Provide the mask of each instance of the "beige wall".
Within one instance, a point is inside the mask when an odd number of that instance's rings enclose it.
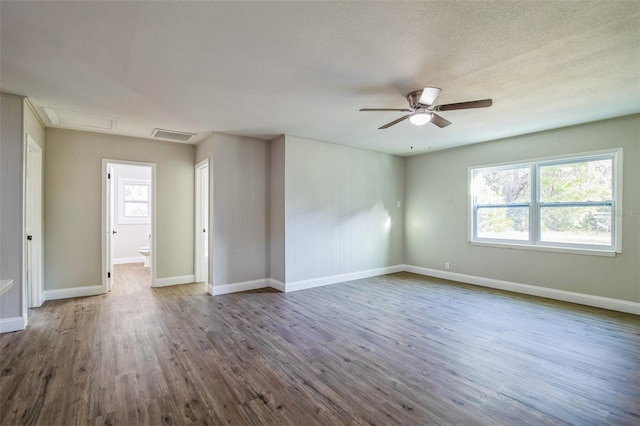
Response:
[[[124,160],[156,163],[156,269],[157,279],[189,275],[193,274],[194,226],[194,171],[195,147],[190,145],[86,132],[56,129],[47,129],[46,135],[45,178],[45,290],[101,285],[101,271],[102,159]]]
[[[406,185],[407,206],[406,215],[406,264],[444,271],[444,262],[450,262],[452,272],[635,302],[640,302],[640,163],[640,115],[510,138],[407,158]],[[473,246],[467,241],[468,205],[467,168],[471,166],[523,160],[606,149],[624,147],[623,210],[619,213],[622,218],[623,234],[622,253],[613,258],[595,256]]]

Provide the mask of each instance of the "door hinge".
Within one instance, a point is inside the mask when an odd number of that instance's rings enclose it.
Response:
[[[107,175],[107,179],[110,179],[111,178],[111,174],[109,172]]]
[[[111,278],[111,272],[108,272],[107,277],[107,278]]]

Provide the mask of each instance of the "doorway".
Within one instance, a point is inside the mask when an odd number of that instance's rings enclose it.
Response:
[[[103,159],[103,260],[103,292],[108,292],[125,281],[118,279],[117,271],[124,267],[138,269],[137,280],[145,280],[134,284],[151,287],[155,281],[156,272],[155,217],[155,164],[129,161]]]
[[[42,149],[29,134],[27,134],[25,184],[26,195],[25,200],[26,259],[26,287],[28,294],[25,299],[29,308],[40,307],[43,302],[43,243],[42,220],[42,182],[43,162]]]
[[[195,166],[195,245],[195,263],[194,267],[195,273],[195,281],[209,284],[209,160],[204,160]]]

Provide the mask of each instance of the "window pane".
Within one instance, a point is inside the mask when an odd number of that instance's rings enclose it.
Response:
[[[540,166],[540,202],[566,202],[611,200],[613,196],[612,183],[613,176],[612,171],[613,159],[579,162]]]
[[[550,206],[541,208],[541,241],[552,242],[581,244],[604,245],[608,246],[612,244],[611,226],[612,222],[612,210],[610,206],[588,207],[576,207]]]
[[[148,201],[148,185],[124,184],[124,199],[127,201]]]
[[[497,207],[485,208],[479,207],[477,210],[477,238],[484,238],[497,239],[520,240],[528,241],[529,237],[529,208],[525,207]]]
[[[503,170],[493,170],[475,171],[471,189],[476,198],[476,204],[498,204],[521,203],[530,201],[530,168],[526,167]]]
[[[148,217],[148,203],[125,202],[124,207],[124,213],[125,217]]]

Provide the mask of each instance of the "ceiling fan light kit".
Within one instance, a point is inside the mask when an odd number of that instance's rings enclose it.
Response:
[[[409,109],[372,108],[364,108],[359,111],[395,111],[410,112],[411,114],[406,115],[382,126],[378,129],[385,129],[407,119],[414,125],[421,126],[429,122],[441,128],[446,127],[452,123],[433,112],[490,107],[492,104],[492,99],[487,99],[432,106],[442,89],[434,87],[425,87],[424,89],[411,92],[406,97],[409,104]]]
[[[417,111],[409,117],[409,121],[413,124],[419,126],[420,126],[424,125],[431,121],[432,118],[432,114],[424,111]]]

